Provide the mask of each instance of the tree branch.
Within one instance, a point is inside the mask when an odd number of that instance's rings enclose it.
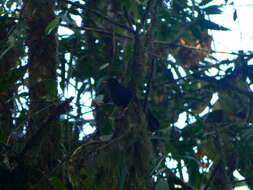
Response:
[[[63,1],[74,6],[85,10],[97,16],[114,25],[126,30],[131,33],[136,33],[133,29],[128,27],[128,26],[121,24],[113,20],[107,16],[105,16],[101,13],[95,10],[90,9],[86,7],[87,6],[81,4],[77,2],[72,2],[68,0],[61,0]]]
[[[84,30],[98,33],[105,35],[112,36],[112,34],[113,34],[118,37],[130,40],[133,40],[133,38],[129,36],[117,33],[116,32],[112,33],[111,31],[107,31],[106,29],[100,28],[94,28],[82,26],[78,27],[80,26],[76,26],[68,24],[60,24],[60,26],[66,27],[74,29]]]

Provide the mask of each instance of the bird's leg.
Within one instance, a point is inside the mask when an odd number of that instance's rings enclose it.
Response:
[[[123,117],[128,109],[128,106],[127,106],[123,108],[121,112],[121,117]]]

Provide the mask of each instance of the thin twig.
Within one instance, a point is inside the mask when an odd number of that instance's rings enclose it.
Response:
[[[72,2],[68,0],[61,0],[63,1],[74,6],[85,10],[97,16],[114,25],[126,30],[131,33],[137,33],[131,28],[130,28],[127,26],[123,24],[117,22],[111,19],[110,17],[106,16],[105,16],[101,13],[96,10],[91,9],[86,7],[86,6],[81,4],[77,2]]]
[[[123,6],[124,15],[127,21],[130,28],[133,28],[133,25],[137,26],[136,25],[136,24],[134,20],[129,14],[126,8],[124,7]]]
[[[249,56],[251,59],[253,55],[253,54],[240,53],[230,52],[221,51],[217,50],[213,50],[202,48],[197,48],[184,45],[177,44],[174,42],[167,42],[154,40],[153,43],[154,44],[158,44],[167,46],[170,48],[182,47],[183,48],[190,49],[198,51],[213,53],[226,54],[236,55],[240,55]],[[61,26],[77,29],[81,30],[85,30],[94,32],[102,34],[111,36],[113,34],[112,32],[102,28],[94,28],[82,26],[76,26],[64,24],[61,24]],[[114,31],[114,35],[118,37],[130,40],[134,40],[134,38],[133,37],[122,34],[116,33]],[[162,57],[158,55],[153,53],[149,53],[153,56],[161,58]],[[205,67],[207,66],[202,66]]]
[[[60,26],[72,28],[73,29],[84,30],[98,33],[110,36],[112,36],[112,34],[113,34],[118,37],[130,40],[133,40],[133,37],[128,36],[123,34],[115,33],[117,32],[112,33],[111,31],[107,31],[106,29],[100,28],[94,28],[82,26],[75,26],[68,24],[60,24]]]
[[[151,5],[153,0],[149,0],[147,3],[147,6],[142,18],[141,28],[144,28],[145,21],[147,20],[147,16],[150,11]]]
[[[166,46],[171,48],[176,47],[181,47],[194,50],[199,51],[210,53],[216,53],[227,54],[238,55],[242,55],[242,53],[240,51],[239,53],[231,52],[220,51],[212,50],[204,48],[198,48],[185,45],[181,45],[174,42],[159,41],[157,40],[153,42],[156,44]],[[243,54],[243,55],[247,55],[248,54]]]

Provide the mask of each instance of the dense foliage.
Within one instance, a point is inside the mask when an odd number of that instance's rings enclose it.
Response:
[[[253,118],[253,94],[250,87],[253,81],[253,66],[248,63],[253,57],[252,52],[231,53],[232,59],[217,60],[211,43],[215,42],[211,35],[210,30],[226,31],[230,29],[210,21],[209,16],[222,13],[222,7],[234,3],[228,0],[218,5],[209,0],[200,1],[196,0],[85,0],[81,1],[63,0],[52,1],[48,0],[0,0],[0,167],[0,189],[115,189],[196,190],[233,189],[238,186],[246,186],[253,190],[253,175],[252,146],[253,132],[252,124]],[[112,103],[117,98],[103,82],[112,77],[117,78],[131,93],[131,100],[128,106],[121,107]],[[246,179],[239,181],[234,175],[235,171]],[[150,130],[153,124],[157,125],[157,120],[161,125]],[[185,124],[179,125],[177,120],[185,120]],[[235,11],[233,20],[237,19]]]

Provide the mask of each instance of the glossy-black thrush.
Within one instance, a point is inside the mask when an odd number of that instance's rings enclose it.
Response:
[[[125,87],[121,84],[115,79],[113,78],[111,78],[106,81],[106,82],[111,94],[111,98],[114,104],[118,106],[121,106],[126,107],[129,103],[132,97],[133,97],[132,93],[129,89]]]
[[[113,78],[111,78],[106,81],[106,82],[111,94],[111,98],[113,103],[118,106],[120,106],[127,107],[133,96],[132,92],[121,84],[115,79]],[[148,126],[149,130],[153,132],[154,131],[159,129],[160,128],[160,124],[158,120],[148,108],[146,115],[148,122]]]

